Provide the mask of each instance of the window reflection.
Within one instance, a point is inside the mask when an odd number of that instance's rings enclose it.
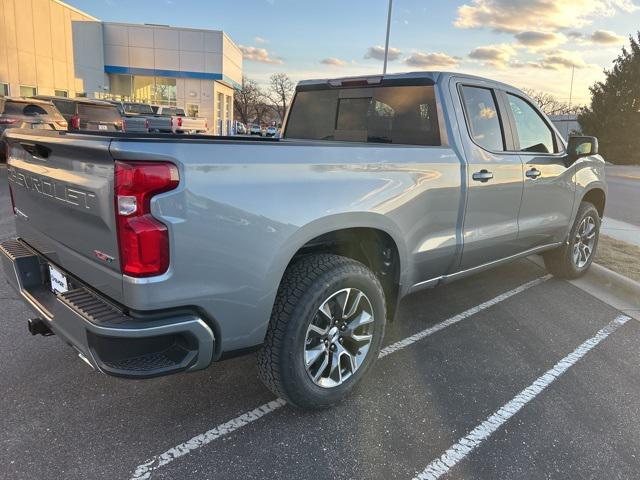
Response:
[[[110,97],[121,100],[162,105],[175,106],[177,101],[177,83],[175,78],[112,74],[110,76]]]

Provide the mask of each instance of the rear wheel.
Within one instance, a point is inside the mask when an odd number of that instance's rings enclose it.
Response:
[[[575,279],[585,274],[593,261],[598,244],[601,222],[599,214],[594,205],[588,202],[581,202],[573,227],[569,235],[568,241],[558,248],[543,254],[545,265],[548,271],[558,278]]]
[[[303,408],[321,408],[330,406],[342,400],[355,386],[377,358],[385,329],[385,302],[383,290],[376,276],[364,265],[349,258],[328,254],[302,256],[287,269],[277,296],[264,345],[258,354],[258,364],[261,380],[277,395],[294,405]]]

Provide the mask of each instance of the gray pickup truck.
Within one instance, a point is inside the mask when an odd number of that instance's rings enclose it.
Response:
[[[18,237],[0,245],[6,276],[37,314],[28,322],[31,333],[57,334],[93,367],[105,373],[130,378],[143,378],[205,368],[213,361],[256,349],[261,380],[276,394],[302,409],[332,406],[350,392],[377,358],[387,321],[393,319],[399,300],[412,292],[446,283],[521,257],[541,252],[549,270],[558,277],[575,278],[587,271],[593,259],[606,199],[604,168],[595,137],[573,137],[567,145],[549,121],[523,92],[502,83],[460,74],[422,73],[300,82],[279,140],[255,138],[47,132],[15,129],[7,132],[8,176]]]
[[[145,104],[112,100],[108,100],[108,102],[116,106],[123,120],[123,130],[129,133],[147,133],[151,130],[149,120],[145,115],[149,110],[152,117],[153,113],[150,106]]]

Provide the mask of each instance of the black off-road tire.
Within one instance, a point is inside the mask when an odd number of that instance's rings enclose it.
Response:
[[[568,241],[561,246],[553,250],[544,253],[543,257],[546,269],[557,278],[568,279],[575,279],[585,274],[591,265],[595,256],[598,244],[601,224],[601,220],[598,212],[595,206],[588,202],[582,202],[579,207],[575,221],[569,234]],[[596,228],[595,235],[595,242],[593,246],[592,252],[586,264],[581,267],[577,266],[573,258],[573,250],[576,239],[577,231],[583,220],[590,216],[594,220]]]
[[[315,254],[301,257],[289,266],[282,279],[274,305],[268,330],[263,347],[258,351],[257,362],[260,378],[272,392],[294,406],[305,409],[316,409],[329,407],[341,401],[359,382],[377,358],[384,334],[386,319],[385,296],[381,285],[374,273],[361,263],[349,258],[331,254]],[[324,301],[334,293],[345,288],[357,288],[368,296],[374,315],[372,338],[368,353],[357,370],[341,384],[332,388],[324,388],[316,385],[307,373],[304,363],[305,338],[309,324]]]

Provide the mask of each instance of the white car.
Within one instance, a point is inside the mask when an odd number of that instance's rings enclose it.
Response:
[[[253,124],[250,128],[250,135],[262,135],[262,130],[261,126],[257,124]]]
[[[208,126],[206,118],[192,117],[187,116],[183,108],[160,106],[157,110],[156,115],[164,117],[171,117],[170,125],[172,133],[206,133],[208,130]]]
[[[278,136],[278,128],[274,126],[271,126],[267,128],[265,135],[267,137],[274,137]]]

